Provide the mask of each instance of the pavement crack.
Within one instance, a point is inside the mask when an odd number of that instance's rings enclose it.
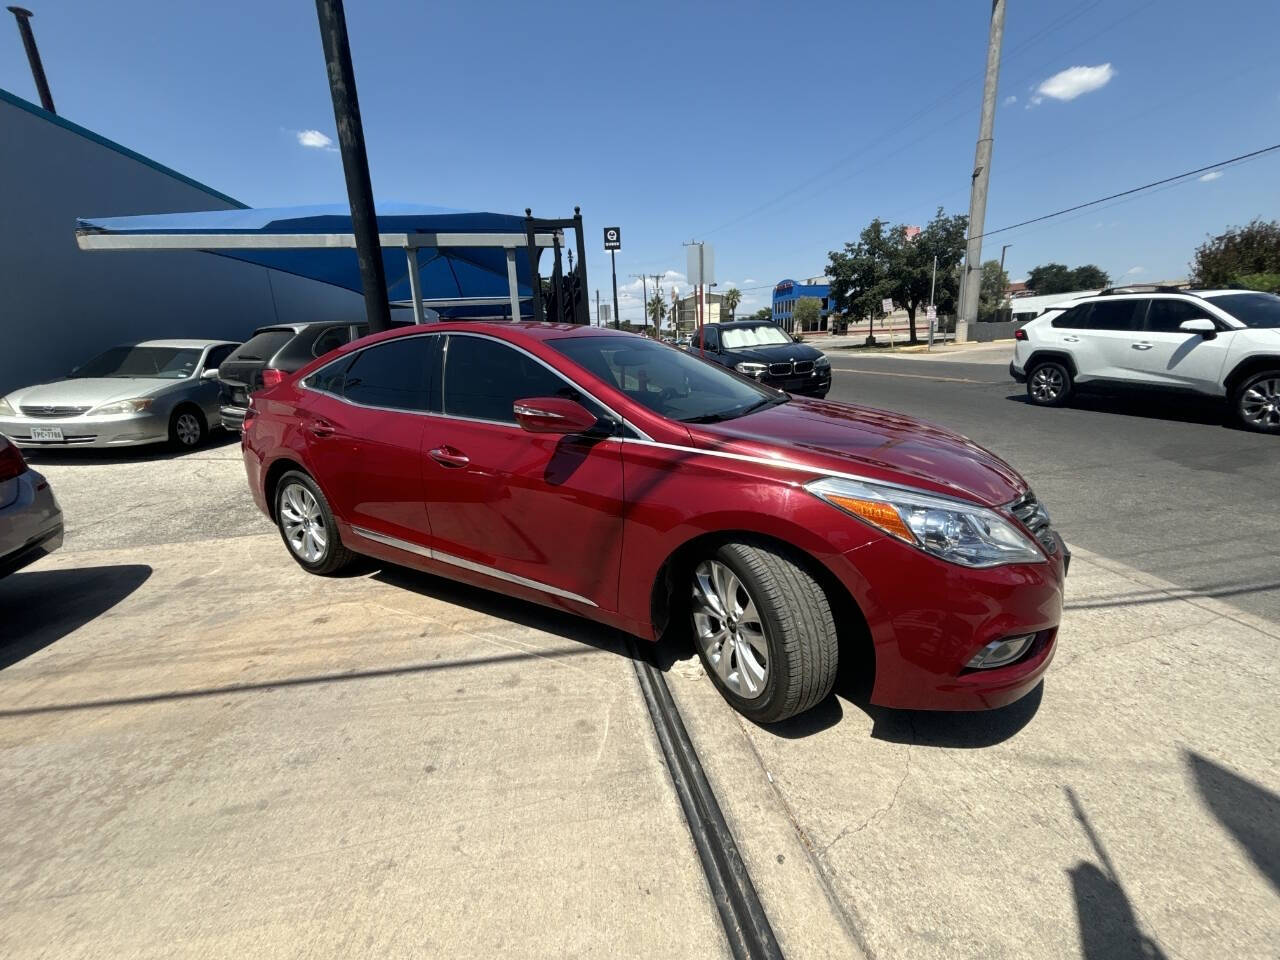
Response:
[[[847,837],[857,835],[872,824],[880,821],[890,813],[896,805],[901,791],[911,773],[912,748],[916,745],[917,740],[914,720],[907,718],[911,731],[911,742],[905,745],[904,766],[903,772],[895,787],[888,804],[874,811],[857,826],[847,825],[839,831],[836,837],[824,846],[820,852],[824,859],[830,850]]]

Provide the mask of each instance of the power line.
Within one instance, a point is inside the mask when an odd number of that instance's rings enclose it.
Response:
[[[1280,149],[1280,143],[1215,163],[1100,198],[1027,220],[983,233],[978,237],[985,237],[1033,224],[1140,192],[1233,164],[1249,160]]]

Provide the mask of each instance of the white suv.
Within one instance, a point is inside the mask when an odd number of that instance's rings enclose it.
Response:
[[[1054,407],[1065,403],[1076,390],[1123,386],[1181,391],[1226,398],[1234,414],[1246,428],[1280,435],[1280,295],[1240,290],[1182,290],[1166,287],[1144,292],[1108,291],[1076,300],[1031,321],[1015,333],[1015,354],[1009,370],[1016,381],[1026,384],[1030,403]]]

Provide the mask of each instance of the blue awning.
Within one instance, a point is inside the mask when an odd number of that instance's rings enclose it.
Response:
[[[349,207],[340,203],[297,207],[241,209],[104,218],[82,218],[77,221],[77,239],[82,249],[197,249],[360,292],[362,285],[353,241]],[[507,251],[513,249],[518,296],[522,300],[533,295],[523,216],[467,211],[417,204],[381,204],[376,217],[391,303],[412,302],[406,249],[417,249],[423,302],[445,315],[502,315],[511,312]],[[482,301],[472,305],[456,305],[457,300]]]

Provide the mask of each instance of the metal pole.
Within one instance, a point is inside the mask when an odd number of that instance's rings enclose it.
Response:
[[[576,237],[578,282],[576,286],[574,304],[575,308],[573,323],[579,323],[590,324],[586,268],[585,241],[582,219],[579,205],[574,207],[574,216]]]
[[[961,308],[956,322],[956,343],[967,341],[968,324],[976,321],[979,302],[982,245],[993,142],[993,131],[1006,0],[992,0],[992,8],[986,69],[979,134],[976,146],[968,225],[969,233],[965,261],[965,277],[973,281],[964,283]]]
[[[600,293],[597,287],[596,294],[596,325],[600,327]]]
[[[15,16],[33,77],[43,108],[50,113],[56,113],[54,104],[29,20],[33,15],[31,11],[17,6],[6,7]]]
[[[699,270],[698,277],[699,281],[698,288],[698,308],[699,342],[701,354],[705,359],[705,343],[703,335],[705,309],[704,304],[705,274],[704,251],[706,246],[702,243],[698,243]]]
[[[517,255],[514,248],[507,248],[506,253],[507,270],[511,316],[512,321],[517,321],[521,319],[518,284]]]
[[[405,248],[408,272],[415,325],[425,323],[425,318],[421,292],[417,248]]]
[[[1007,249],[1014,244],[1004,244],[1002,247],[1000,261],[1000,268],[1002,275],[1004,270],[1005,256]]]
[[[931,280],[930,307],[934,307],[934,297],[936,285],[937,255],[935,255],[933,259],[933,264]]]
[[[367,157],[342,0],[316,0],[316,4],[351,212],[352,224],[370,333],[390,330],[390,312],[385,270],[380,246]]]
[[[642,295],[644,304],[644,308],[642,312],[642,331],[645,336],[648,336],[647,323],[648,302],[647,291],[647,277],[641,274],[642,284]]]
[[[615,329],[620,329],[620,317],[618,311],[618,302],[616,278],[616,251],[611,251],[612,286],[613,290],[613,303],[614,321]]]

